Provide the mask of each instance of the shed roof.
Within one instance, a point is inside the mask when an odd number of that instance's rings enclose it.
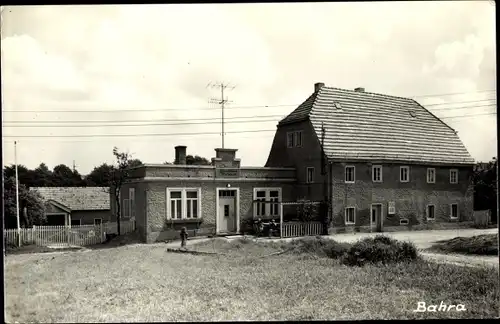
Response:
[[[320,140],[323,126],[325,132],[324,151],[329,159],[355,160],[379,160],[444,163],[473,165],[474,160],[454,130],[413,99],[392,96],[381,94],[348,90],[330,87],[322,87],[290,114],[281,121],[279,125],[309,119]]]
[[[52,200],[57,202],[67,207],[72,210],[110,210],[110,203],[109,188],[105,187],[34,187],[30,189],[39,192],[43,199],[47,201]]]

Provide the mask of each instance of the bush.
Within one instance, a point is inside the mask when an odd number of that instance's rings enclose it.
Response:
[[[352,266],[362,266],[368,263],[377,264],[387,264],[403,262],[408,262],[418,259],[418,254],[417,249],[413,243],[407,242],[401,242],[386,236],[378,235],[374,238],[366,238],[354,243],[348,251],[343,259],[344,264]]]
[[[449,240],[439,241],[430,249],[443,252],[454,253],[472,254],[481,255],[494,255],[498,254],[498,243],[497,234],[488,234],[484,235],[480,235],[471,237],[457,237]]]
[[[330,239],[326,239],[319,237],[308,237],[304,238],[298,239],[285,244],[284,249],[290,249],[293,253],[302,254],[312,254],[320,256],[324,256],[332,258],[339,258],[343,256],[348,250],[350,246],[348,243],[340,243]]]

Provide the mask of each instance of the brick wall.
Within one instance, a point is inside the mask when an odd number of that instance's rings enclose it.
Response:
[[[370,224],[370,211],[372,203],[383,203],[384,227],[400,225],[400,218],[409,218],[413,224],[424,224],[429,222],[426,216],[426,209],[428,204],[435,204],[435,222],[458,222],[450,219],[450,204],[457,203],[459,211],[459,221],[468,221],[472,220],[473,203],[472,188],[470,177],[472,173],[472,168],[459,168],[459,184],[450,184],[449,173],[450,167],[431,166],[436,169],[436,182],[432,184],[427,183],[427,166],[415,165],[410,165],[410,181],[402,184],[399,180],[401,164],[392,164],[374,163],[383,166],[383,183],[376,183],[372,182],[372,165],[368,163],[336,163],[332,166],[333,178],[332,198],[333,222],[333,227],[345,227],[344,217],[345,207],[351,206],[356,207],[355,227],[366,226]],[[355,166],[355,184],[345,183],[345,165]],[[392,215],[387,214],[388,201],[395,202],[396,213]]]
[[[172,229],[177,230],[184,226],[189,230],[197,228],[202,233],[215,233],[216,221],[216,188],[225,188],[227,183],[231,183],[231,189],[239,188],[240,192],[240,228],[245,220],[253,218],[253,194],[254,188],[278,187],[282,187],[282,199],[287,202],[292,198],[293,184],[278,184],[271,182],[240,182],[224,180],[220,180],[212,182],[203,181],[170,181],[152,182],[146,183],[147,201],[147,225],[146,229],[147,235],[147,242],[162,241],[167,238]],[[201,223],[189,221],[178,221],[174,224],[167,220],[166,204],[167,200],[166,191],[167,188],[201,188],[201,209],[202,221]],[[143,222],[137,218],[139,228],[139,222]]]
[[[321,174],[321,148],[320,143],[314,129],[309,121],[299,122],[280,126],[277,130],[274,138],[266,165],[266,167],[292,167],[296,169],[296,175],[297,183],[295,189],[295,195],[296,199],[307,198],[311,200],[318,201],[322,200],[324,195],[323,186],[323,177]],[[293,131],[298,131],[302,131],[302,147],[287,148],[287,133]],[[306,172],[307,167],[314,167],[314,181],[310,184],[306,183]]]

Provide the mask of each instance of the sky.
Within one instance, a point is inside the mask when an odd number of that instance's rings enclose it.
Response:
[[[188,154],[212,158],[216,147],[221,147],[221,111],[220,107],[221,91],[215,85],[228,84],[223,97],[228,100],[225,111],[225,147],[238,149],[237,155],[245,166],[263,166],[266,161],[278,122],[311,94],[316,82],[344,89],[364,87],[366,91],[413,98],[454,128],[473,157],[479,161],[487,161],[497,155],[495,7],[492,1],[429,1],[425,2],[389,2],[238,4],[43,6],[18,6],[2,7],[1,53],[3,165],[14,164],[14,141],[17,141],[17,162],[33,169],[43,161],[50,169],[59,164],[74,165],[84,175],[102,163],[113,163],[112,150],[115,146],[148,164],[174,160],[174,146],[186,145]]]

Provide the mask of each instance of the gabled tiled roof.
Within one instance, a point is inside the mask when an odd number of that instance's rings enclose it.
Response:
[[[29,189],[39,192],[44,200],[53,200],[67,207],[72,210],[110,210],[110,203],[109,188],[105,187],[34,187]]]
[[[317,93],[308,98],[314,102],[309,104],[307,100],[301,106],[308,104],[308,108],[298,108],[279,123],[292,122],[297,114],[303,119],[309,117],[317,136],[321,140],[322,124],[325,130],[324,150],[329,159],[362,160],[373,160],[444,163],[457,164],[473,164],[474,161],[455,131],[415,101],[411,99],[365,92],[360,92],[329,87],[322,87]]]
[[[312,108],[317,96],[317,93],[315,92],[292,112],[289,115],[279,122],[280,125],[299,121],[303,120],[308,118]]]

